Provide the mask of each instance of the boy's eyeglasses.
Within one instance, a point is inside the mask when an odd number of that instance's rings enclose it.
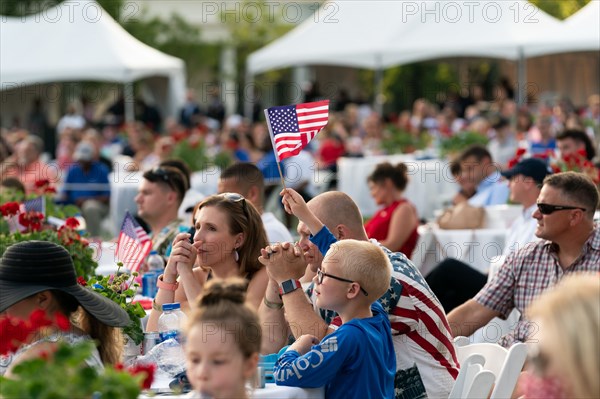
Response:
[[[560,205],[556,205],[541,203],[537,203],[537,206],[540,213],[544,215],[549,215],[555,212],[555,211],[568,210],[572,210],[577,209],[581,210],[585,212],[586,210],[585,208],[574,206]]]
[[[237,193],[234,193],[228,192],[226,193],[219,194],[219,195],[227,200],[227,201],[235,203],[240,202],[242,203],[242,208],[244,213],[247,218],[249,218],[249,214],[247,208],[245,197]]]
[[[317,269],[317,282],[320,286],[323,282],[324,277],[328,277],[339,281],[350,283],[355,283],[355,281],[354,281],[340,277],[330,274],[324,272],[323,273],[321,269]],[[363,295],[368,296],[368,294],[364,288],[360,287],[360,290],[365,294]]]

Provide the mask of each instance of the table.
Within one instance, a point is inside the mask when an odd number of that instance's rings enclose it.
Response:
[[[261,389],[254,389],[250,391],[250,397],[256,399],[324,399],[325,397],[323,388],[304,389],[304,388],[278,386],[270,383]],[[195,398],[199,399],[202,397],[190,393],[179,395],[171,395],[160,392],[157,396],[153,396],[144,394],[140,395],[138,399],[151,399],[156,397],[168,399]]]
[[[134,172],[129,172],[125,171],[121,168],[115,168],[113,172],[109,175],[110,188],[111,192],[110,203],[110,211],[109,215],[113,234],[117,236],[119,232],[126,212],[128,211],[132,214],[137,213],[137,206],[135,202],[135,198],[138,192],[138,187],[142,180],[143,173],[138,171]]]
[[[447,230],[439,229],[435,223],[419,226],[418,231],[420,236],[411,258],[413,262],[420,270],[422,275],[426,276],[434,267],[447,257],[455,258],[471,266],[482,273],[487,274],[491,260],[502,253],[505,245],[507,228],[489,228],[469,230]]]
[[[372,216],[378,208],[370,194],[367,183],[367,178],[372,172],[377,164],[384,162],[389,162],[393,165],[403,161],[408,167],[409,182],[404,194],[416,207],[420,218],[432,219],[435,210],[443,208],[445,204],[450,202],[451,198],[459,189],[451,174],[449,165],[446,160],[432,159],[420,160],[410,155],[391,155],[389,156],[371,156],[363,158],[339,158],[338,163],[338,190],[348,194],[357,204],[363,216],[368,217]]]

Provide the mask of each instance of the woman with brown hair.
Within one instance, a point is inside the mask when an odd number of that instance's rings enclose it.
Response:
[[[159,276],[157,285],[159,289],[154,301],[147,327],[148,331],[156,330],[158,318],[162,310],[161,306],[165,303],[179,302],[186,311],[188,301],[193,301],[202,291],[204,284],[212,278],[242,277],[248,281],[247,302],[256,310],[264,296],[268,280],[265,268],[258,261],[260,250],[268,245],[266,235],[260,215],[254,206],[242,196],[236,193],[223,193],[206,198],[196,206],[193,214],[195,231],[192,244],[188,233],[178,234],[173,242],[173,248],[163,275]]]

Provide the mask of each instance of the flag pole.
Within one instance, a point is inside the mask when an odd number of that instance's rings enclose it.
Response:
[[[268,115],[268,109],[265,109],[264,112],[267,125],[269,133],[269,136],[272,143],[272,149],[275,155],[276,159],[276,161],[282,184],[284,190],[287,190],[283,176],[283,175],[278,154],[275,147],[274,136],[272,130],[272,129]]]

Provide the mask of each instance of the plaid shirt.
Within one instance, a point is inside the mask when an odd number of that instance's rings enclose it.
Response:
[[[596,228],[583,246],[580,256],[566,270],[561,267],[558,260],[557,247],[549,241],[541,241],[529,244],[521,250],[511,253],[499,270],[497,274],[474,298],[478,303],[502,314],[503,318],[507,317],[514,307],[522,313],[519,321],[511,333],[501,338],[498,344],[507,347],[517,341],[524,342],[529,338],[534,338],[537,330],[535,326],[525,319],[524,312],[535,298],[548,288],[553,286],[567,274],[586,271],[600,271],[600,229]]]

